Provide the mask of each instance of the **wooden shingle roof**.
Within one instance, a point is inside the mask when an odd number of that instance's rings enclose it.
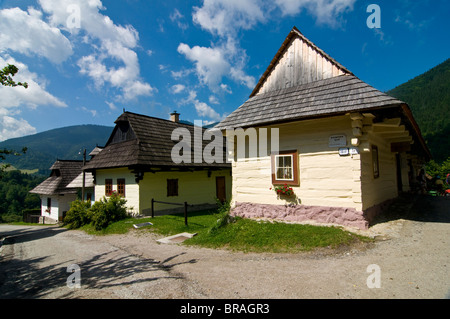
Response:
[[[50,169],[52,170],[50,177],[30,191],[30,193],[45,195],[54,195],[73,194],[77,194],[77,189],[67,186],[82,172],[83,162],[81,161],[77,161],[57,160]]]
[[[231,167],[227,162],[209,164],[205,162],[199,163],[194,163],[194,150],[191,151],[192,159],[191,163],[185,163],[175,164],[172,160],[171,153],[173,148],[178,142],[171,139],[172,133],[175,129],[180,128],[186,129],[190,132],[192,145],[194,142],[194,126],[134,113],[130,112],[124,112],[116,121],[116,126],[111,135],[104,149],[95,156],[84,168],[86,171],[104,168],[131,167],[208,167],[212,168]],[[203,147],[211,141],[203,141]]]
[[[352,75],[342,75],[293,87],[256,95],[248,100],[215,127],[221,129],[256,126],[304,119],[308,118],[344,114],[348,112],[364,111],[403,104],[405,103],[383,93]]]

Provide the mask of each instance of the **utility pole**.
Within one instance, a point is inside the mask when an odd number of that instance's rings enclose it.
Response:
[[[83,175],[82,182],[82,201],[86,200],[85,199],[85,170],[83,169],[86,163],[86,149],[84,149],[83,156],[83,166],[82,171]]]

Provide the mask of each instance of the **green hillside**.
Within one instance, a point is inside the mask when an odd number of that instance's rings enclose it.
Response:
[[[104,146],[106,143],[113,129],[112,127],[93,125],[80,125],[54,129],[33,135],[17,138],[7,140],[0,143],[0,149],[13,149],[19,152],[24,146],[28,149],[26,153],[19,156],[8,156],[4,163],[9,163],[17,169],[24,170],[33,170],[38,169],[40,173],[47,175],[49,169],[56,159],[73,160],[82,160],[82,150],[86,149],[88,153],[97,146]]]
[[[410,106],[414,116],[420,127],[423,135],[436,162],[441,162],[450,157],[450,59],[449,59],[423,74],[387,92],[386,93],[405,102]]]

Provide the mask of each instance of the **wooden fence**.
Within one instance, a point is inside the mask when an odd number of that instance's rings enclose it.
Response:
[[[187,227],[188,223],[188,212],[187,210],[188,206],[195,206],[193,205],[188,205],[188,203],[187,202],[181,203],[173,203],[169,202],[157,201],[152,198],[151,203],[151,217],[154,218],[154,204],[157,203],[165,204],[169,205],[180,206],[184,206],[184,214],[185,224]]]

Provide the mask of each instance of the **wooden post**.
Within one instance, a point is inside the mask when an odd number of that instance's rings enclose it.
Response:
[[[152,197],[151,204],[151,217],[154,218],[154,200]]]
[[[188,221],[187,208],[188,205],[187,202],[184,202],[184,212],[185,222],[185,226],[189,225],[188,224]]]

